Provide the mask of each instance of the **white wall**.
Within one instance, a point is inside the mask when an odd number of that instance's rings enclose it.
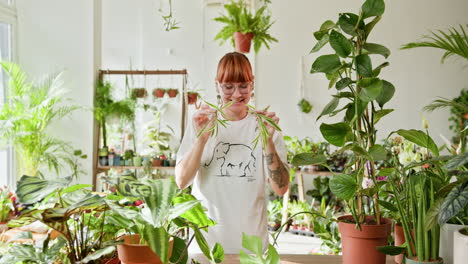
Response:
[[[95,52],[93,32],[94,24],[94,0],[43,0],[39,1],[31,0],[17,0],[18,24],[18,52],[19,62],[30,77],[37,78],[57,71],[64,70],[64,80],[65,86],[69,91],[68,95],[77,103],[88,109],[92,108],[94,73],[94,57]],[[91,183],[92,155],[92,136],[93,120],[92,111],[84,110],[74,113],[70,119],[65,119],[51,129],[52,133],[65,140],[71,141],[74,147],[81,150],[88,155],[88,159],[82,163],[86,174],[81,176],[80,181],[84,183]]]
[[[326,1],[296,0],[294,1],[273,1],[272,11],[276,21],[272,28],[272,32],[281,41],[269,50],[260,52],[257,59],[257,89],[259,105],[271,104],[282,118],[281,123],[285,133],[302,137],[311,136],[317,139],[321,138],[319,128],[321,122],[331,123],[338,120],[323,118],[318,123],[314,121],[323,108],[331,99],[331,93],[327,89],[328,82],[322,74],[309,75],[308,72],[314,59],[323,54],[331,53],[330,48],[311,55],[307,54],[316,43],[313,34],[326,19],[337,21],[339,13],[346,12],[358,13],[362,1],[354,0],[334,0]],[[466,70],[459,61],[448,61],[443,65],[439,65],[442,52],[432,49],[398,50],[402,44],[417,40],[430,29],[444,29],[451,25],[467,24],[466,13],[468,2],[461,0],[442,1],[413,0],[411,1],[386,1],[386,11],[381,22],[373,29],[369,41],[387,46],[393,52],[389,58],[390,66],[382,70],[381,77],[395,84],[396,90],[395,96],[386,108],[396,108],[395,112],[386,117],[380,125],[380,138],[386,136],[389,132],[399,128],[412,128],[421,129],[421,109],[438,96],[451,97],[457,96],[462,88],[467,88]],[[431,134],[440,142],[439,134],[443,134],[448,138],[452,137],[448,127],[448,111],[438,111],[433,113],[423,113],[429,119]],[[300,98],[300,75],[301,69],[300,60],[304,55],[304,72],[305,94],[314,106],[312,115],[301,114],[296,106]]]
[[[200,83],[199,88],[207,89],[208,100],[214,101],[214,76],[217,63],[222,54],[232,49],[227,45],[220,47],[212,41],[220,25],[210,20],[219,13],[220,5],[205,6],[202,0],[174,0],[174,15],[181,23],[181,29],[170,32],[163,31],[161,18],[158,12],[159,0],[102,0],[102,58],[102,69],[128,69],[131,60],[133,69],[187,69],[191,83]],[[286,134],[320,139],[319,124],[314,121],[317,115],[330,98],[324,76],[307,74],[312,62],[319,54],[307,55],[315,43],[313,35],[323,21],[328,19],[337,20],[339,12],[357,12],[362,2],[357,0],[331,0],[327,1],[307,0],[273,0],[271,5],[273,16],[276,21],[271,32],[280,42],[272,45],[272,50],[263,49],[258,55],[249,55],[255,66],[256,82],[255,96],[259,107],[269,105],[281,118],[280,124]],[[465,24],[468,2],[461,0],[442,1],[432,0],[414,0],[410,1],[387,1],[387,10],[382,20],[373,31],[370,41],[388,46],[392,52],[389,61],[391,65],[383,70],[382,77],[396,85],[396,95],[388,106],[397,109],[382,124],[380,136],[398,128],[420,128],[420,109],[438,96],[455,97],[466,85],[466,75],[459,62],[448,61],[444,66],[439,64],[441,52],[432,49],[398,50],[402,44],[416,40],[429,29],[445,28],[460,23]],[[92,0],[17,0],[19,19],[19,53],[20,61],[27,71],[36,76],[60,69],[66,69],[66,80],[72,96],[79,103],[88,106],[92,106],[95,54],[98,48],[94,47],[94,6]],[[72,120],[61,123],[55,132],[71,140],[88,154],[92,154],[92,116],[90,112],[76,114]],[[448,111],[439,111],[431,114],[427,113],[433,135],[442,133],[448,136]],[[304,115],[299,112],[296,105],[300,98],[300,75],[304,72],[305,96],[314,106],[313,115]],[[90,183],[91,159],[87,160],[84,168],[90,173],[81,180]]]

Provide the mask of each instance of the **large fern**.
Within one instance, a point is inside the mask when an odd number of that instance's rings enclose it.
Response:
[[[64,91],[61,79],[61,73],[53,74],[41,81],[33,83],[27,82],[25,74],[19,66],[13,63],[7,62],[1,62],[0,64],[3,69],[9,76],[8,94],[8,99],[6,103],[0,106],[0,139],[4,145],[12,144],[18,155],[20,163],[21,173],[33,176],[43,175],[43,168],[58,173],[63,166],[67,165],[73,170],[75,167],[73,163],[73,149],[69,143],[50,135],[47,130],[52,123],[67,116],[78,108],[70,103],[67,99],[64,99]]]

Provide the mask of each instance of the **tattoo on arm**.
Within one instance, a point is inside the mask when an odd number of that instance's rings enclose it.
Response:
[[[288,177],[283,176],[285,175],[289,175],[288,171],[286,169],[282,163],[281,163],[279,158],[277,154],[268,154],[266,157],[269,173],[269,177],[277,184],[280,189],[288,184]],[[277,161],[275,165],[273,165],[275,159],[276,157],[276,161]],[[274,168],[270,168],[271,166],[275,166]]]

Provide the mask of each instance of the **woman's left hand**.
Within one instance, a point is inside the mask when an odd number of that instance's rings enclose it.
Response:
[[[279,117],[277,117],[275,112],[271,112],[259,110],[255,111],[260,114],[262,114],[272,119],[275,123],[276,124],[278,124],[279,120],[280,120]],[[263,122],[265,123],[269,136],[269,138],[267,139],[272,140],[273,138],[273,136],[276,130],[269,122],[265,121]]]

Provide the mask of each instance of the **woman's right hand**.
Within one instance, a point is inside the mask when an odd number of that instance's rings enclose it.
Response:
[[[212,108],[207,105],[202,105],[199,111],[195,112],[193,116],[193,122],[196,133],[198,135],[201,130],[204,129],[211,127],[215,121],[216,114],[216,110]],[[205,141],[207,141],[212,132],[213,131],[208,131],[210,132],[205,132],[199,137]]]

